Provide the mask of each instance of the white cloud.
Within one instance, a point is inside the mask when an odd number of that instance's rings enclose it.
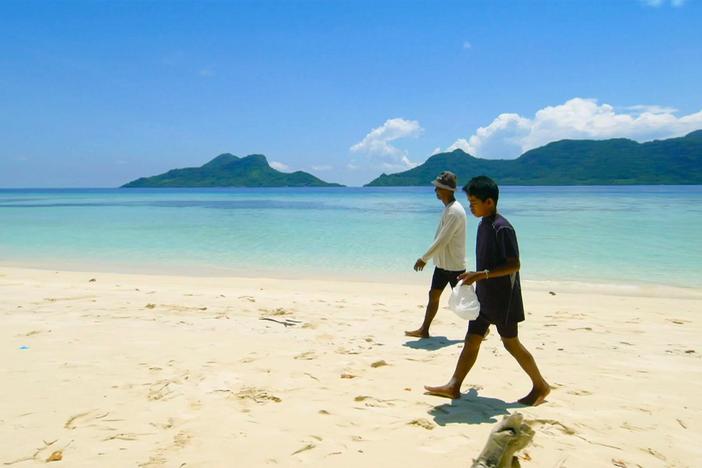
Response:
[[[407,169],[416,166],[417,163],[410,161],[407,152],[391,144],[399,139],[419,136],[423,131],[418,121],[399,118],[388,119],[382,126],[372,129],[360,142],[353,145],[350,149],[352,153],[361,153],[366,155],[376,162],[389,169]]]
[[[472,44],[470,42],[466,41],[464,41],[463,44],[463,48],[466,49],[470,49],[472,48]]]
[[[437,154],[441,153],[441,148],[439,147],[437,147],[433,149],[431,153],[432,156],[436,154]]]
[[[203,68],[198,71],[198,74],[203,77],[212,77],[216,75],[215,69],[211,68]]]
[[[459,148],[475,156],[486,158],[513,158],[528,150],[562,139],[586,139],[629,138],[640,142],[655,139],[668,138],[680,136],[702,127],[702,111],[679,117],[675,115],[676,110],[668,107],[639,105],[625,108],[619,113],[610,104],[600,104],[594,99],[573,98],[560,105],[546,107],[537,111],[533,117],[529,118],[513,113],[502,113],[488,125],[480,128],[468,139],[462,138],[454,142],[447,150]]]
[[[281,162],[275,161],[271,161],[270,164],[271,167],[279,171],[287,171],[291,168],[289,166]]]
[[[651,113],[655,114],[664,113],[674,113],[678,112],[678,109],[671,107],[662,106],[656,105],[635,105],[621,108],[624,110],[629,110],[639,114],[646,113]]]
[[[334,168],[330,165],[314,165],[310,166],[311,169],[317,171],[328,171],[333,169]]]

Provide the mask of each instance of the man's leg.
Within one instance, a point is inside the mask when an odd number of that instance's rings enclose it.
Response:
[[[512,338],[502,338],[505,349],[515,358],[520,366],[527,374],[531,379],[533,387],[529,394],[519,400],[519,403],[531,406],[535,406],[543,402],[550,392],[550,388],[548,384],[542,376],[534,359],[530,352],[523,346],[517,337]]]
[[[425,338],[429,338],[429,328],[433,320],[437,313],[439,307],[441,294],[442,294],[442,289],[430,289],[428,301],[426,308],[424,320],[420,328],[416,330],[409,331],[405,331],[406,336]]]
[[[476,361],[484,335],[469,333],[466,337],[464,346],[457,363],[454,373],[450,380],[446,385],[434,387],[428,386],[424,387],[427,392],[433,395],[441,396],[449,398],[456,399],[460,397],[460,389],[464,379]]]

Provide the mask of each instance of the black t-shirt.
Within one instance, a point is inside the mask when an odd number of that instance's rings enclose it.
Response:
[[[518,272],[513,275],[481,280],[476,283],[476,293],[481,306],[480,314],[493,323],[519,322],[524,320],[524,313],[519,274]],[[505,264],[507,258],[519,258],[519,252],[516,233],[510,222],[499,214],[489,217],[483,217],[478,227],[476,243],[476,271],[491,270]]]

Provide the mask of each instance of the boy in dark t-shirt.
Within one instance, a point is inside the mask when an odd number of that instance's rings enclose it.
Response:
[[[424,386],[428,393],[455,399],[460,397],[460,386],[475,362],[482,342],[490,325],[495,325],[506,349],[515,359],[532,380],[533,387],[530,393],[518,401],[526,405],[537,405],[543,402],[550,391],[550,387],[541,375],[533,357],[518,339],[518,322],[524,321],[524,315],[519,274],[520,265],[518,244],[515,231],[511,224],[497,212],[497,203],[499,196],[499,189],[496,183],[488,177],[480,176],[472,179],[463,189],[467,195],[471,212],[474,216],[482,218],[478,228],[476,243],[476,271],[464,273],[458,277],[466,284],[476,283],[476,291],[480,304],[480,312],[477,319],[469,322],[465,343],[452,377],[447,385],[436,387]]]

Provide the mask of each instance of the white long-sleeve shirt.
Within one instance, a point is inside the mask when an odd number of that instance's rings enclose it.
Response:
[[[464,209],[460,203],[453,201],[446,206],[444,210],[436,232],[434,241],[427,251],[421,258],[426,263],[432,258],[436,267],[446,270],[453,271],[465,270],[466,242],[466,214]]]

